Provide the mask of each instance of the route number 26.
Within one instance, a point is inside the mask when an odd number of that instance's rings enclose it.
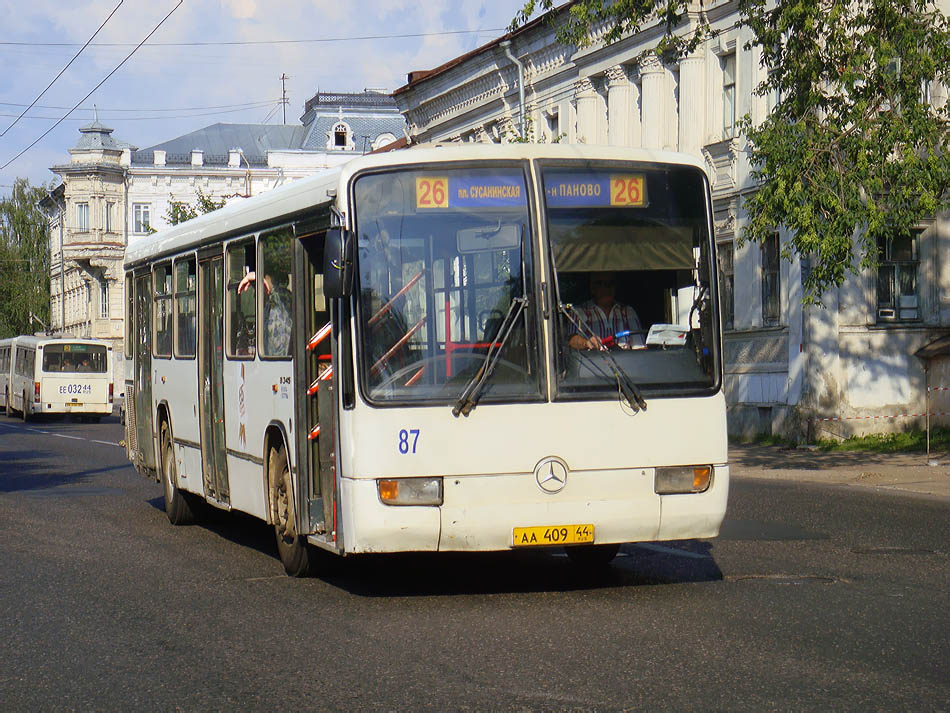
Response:
[[[401,429],[399,433],[398,449],[400,454],[416,454],[416,448],[420,433],[420,429]]]

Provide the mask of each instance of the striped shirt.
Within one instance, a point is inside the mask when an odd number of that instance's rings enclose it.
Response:
[[[614,335],[622,331],[630,331],[635,332],[627,337],[617,339],[617,344],[629,347],[638,346],[643,346],[645,342],[641,324],[635,310],[630,306],[615,302],[609,314],[591,300],[576,306],[578,312],[592,332],[601,339]],[[571,335],[578,333],[576,326]]]

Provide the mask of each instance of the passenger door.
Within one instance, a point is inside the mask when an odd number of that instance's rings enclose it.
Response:
[[[202,470],[205,493],[215,500],[226,504],[230,502],[226,455],[223,371],[224,361],[224,269],[222,256],[216,256],[199,262],[199,327],[198,331],[199,423],[201,438]]]
[[[132,330],[136,338],[134,348],[135,383],[137,387],[134,402],[135,430],[139,453],[139,461],[144,467],[152,469],[156,468],[153,427],[151,352],[152,344],[152,280],[150,271],[135,276],[134,282],[135,298],[135,322]]]

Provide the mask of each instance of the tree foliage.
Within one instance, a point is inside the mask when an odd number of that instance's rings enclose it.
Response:
[[[223,197],[217,200],[205,195],[202,190],[198,187],[196,200],[194,204],[182,201],[176,201],[171,195],[165,215],[166,221],[171,225],[175,225],[221,208],[226,204],[226,198]]]
[[[45,187],[34,187],[25,179],[16,179],[11,193],[0,199],[0,338],[33,333],[39,326],[29,318],[31,313],[45,324],[49,324],[50,283],[49,273],[48,220],[39,203],[47,192]]]
[[[877,264],[879,241],[906,235],[950,204],[950,104],[934,102],[929,94],[937,85],[950,85],[950,25],[933,0],[738,0],[739,25],[749,29],[752,38],[745,49],[758,48],[767,77],[757,88],[757,93],[777,96],[780,100],[765,121],[756,125],[748,115],[739,123],[758,187],[744,201],[748,218],[741,237],[757,241],[783,227],[789,231],[790,243],[783,249],[786,259],[796,253],[811,260],[805,284],[807,301],[818,301],[825,288],[841,285],[848,274]],[[577,0],[562,13],[558,31],[559,41],[587,45],[593,27],[607,26],[606,43],[660,21],[667,36],[656,52],[685,54],[711,33],[700,6],[683,0]],[[553,9],[554,0],[528,0],[512,26],[524,21],[537,9]]]

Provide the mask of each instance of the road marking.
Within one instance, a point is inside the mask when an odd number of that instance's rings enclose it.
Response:
[[[4,427],[20,431],[25,431],[62,438],[89,442],[118,447],[122,447],[119,443],[81,437],[53,432],[35,428],[5,423],[0,423],[0,427]]]

